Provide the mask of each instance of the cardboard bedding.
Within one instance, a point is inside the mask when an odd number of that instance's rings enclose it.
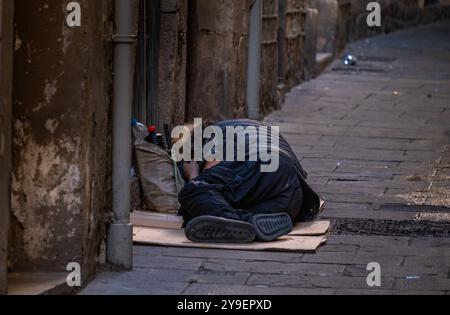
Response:
[[[315,252],[327,239],[327,235],[330,225],[330,221],[318,221],[306,223],[299,223],[290,234],[270,243],[261,243],[257,242],[249,244],[216,244],[194,243],[186,239],[182,225],[182,219],[174,215],[168,215],[146,212],[137,211],[132,214],[131,220],[134,226],[134,234],[133,239],[136,244],[143,245],[174,247],[221,249],[237,250],[256,251],[291,252]]]

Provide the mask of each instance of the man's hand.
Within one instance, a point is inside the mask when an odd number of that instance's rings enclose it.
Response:
[[[200,175],[200,168],[197,162],[184,162],[183,166],[183,170],[184,176],[189,181],[191,181],[196,178]]]

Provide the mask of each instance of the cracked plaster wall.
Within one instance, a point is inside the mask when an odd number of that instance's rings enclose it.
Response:
[[[110,172],[110,131],[111,32],[111,1],[95,1],[81,0],[82,27],[72,28],[65,26],[66,1],[37,1],[15,0],[16,10],[14,82],[13,163],[11,200],[13,216],[9,248],[9,265],[15,270],[35,270],[63,271],[69,262],[79,262],[85,272],[83,276],[87,277],[94,272],[97,262],[102,260],[106,213],[109,208]]]

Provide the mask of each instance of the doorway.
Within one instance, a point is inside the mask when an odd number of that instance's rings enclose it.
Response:
[[[175,125],[183,123],[185,118],[186,59],[187,0],[166,1],[156,0],[139,0],[139,13],[137,51],[136,55],[135,84],[133,111],[134,117],[146,125],[155,125],[160,133],[162,132],[164,124]]]
[[[147,125],[152,124],[157,124],[159,120],[158,105],[159,59],[160,35],[160,12],[161,0],[139,0],[139,7],[138,32],[137,51],[136,56],[135,85],[133,109],[133,116],[141,122]]]

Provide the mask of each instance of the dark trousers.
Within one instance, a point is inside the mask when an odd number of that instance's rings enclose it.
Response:
[[[181,206],[179,214],[183,216],[186,224],[195,217],[206,215],[214,216],[243,221],[248,221],[249,217],[255,214],[288,213],[293,221],[298,221],[302,217],[303,195],[302,185],[296,168],[286,159],[281,159],[278,171],[271,173],[261,173],[260,162],[224,162],[204,172],[193,181],[187,183],[179,196]]]

